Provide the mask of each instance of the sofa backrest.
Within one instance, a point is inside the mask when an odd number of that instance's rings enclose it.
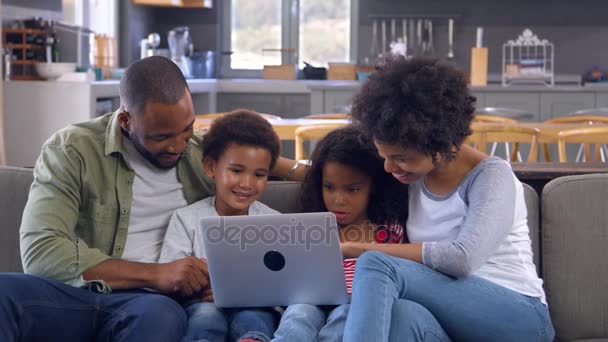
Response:
[[[0,167],[0,272],[22,272],[19,247],[19,231],[23,210],[26,204],[30,186],[33,180],[33,173],[31,169],[27,169],[11,167]]]
[[[20,260],[18,231],[20,226],[23,209],[26,203],[29,190],[33,177],[32,169],[9,167],[0,167],[0,187],[1,191],[0,200],[0,223],[1,227],[0,242],[0,272],[21,272],[22,268]],[[300,182],[270,181],[259,201],[282,213],[288,213],[301,212],[302,208],[298,200],[301,186]],[[528,210],[528,219],[535,260],[535,265],[539,266],[538,259],[538,235],[538,198],[535,191],[524,183],[525,200]]]
[[[593,174],[562,177],[549,182],[542,191],[542,254],[543,272],[549,308],[558,339],[567,341],[581,339],[608,338],[608,241],[608,174]]]
[[[271,181],[267,183],[266,188],[259,201],[276,210],[282,213],[297,213],[303,211],[298,199],[301,187],[301,182],[283,181]]]

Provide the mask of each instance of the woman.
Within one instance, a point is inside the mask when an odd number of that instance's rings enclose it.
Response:
[[[416,58],[408,60],[400,58],[391,61],[372,75],[355,100],[352,115],[371,137],[385,163],[385,170],[402,183],[409,185],[409,214],[406,226],[407,244],[387,245],[359,243],[344,243],[342,247],[345,258],[359,257],[354,280],[352,303],[345,330],[345,341],[385,341],[391,339],[404,341],[453,340],[476,341],[553,341],[554,333],[547,307],[541,279],[537,276],[533,262],[522,186],[506,161],[484,154],[462,143],[471,132],[469,127],[474,115],[474,97],[470,96],[464,75],[448,63],[432,59]],[[391,322],[391,314],[399,307],[401,322]]]

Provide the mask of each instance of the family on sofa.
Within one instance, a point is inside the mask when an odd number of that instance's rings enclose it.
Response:
[[[464,144],[474,113],[475,98],[470,96],[464,75],[448,63],[428,58],[394,59],[372,74],[354,100],[352,114],[355,124],[333,131],[317,144],[309,167],[279,156],[279,140],[268,122],[253,112],[241,109],[214,121],[203,142],[193,134],[194,112],[187,84],[177,65],[161,57],[149,57],[129,65],[120,83],[121,108],[114,113],[60,130],[42,146],[20,231],[22,263],[26,274],[0,273],[0,335],[3,341],[33,340],[200,341],[453,341],[553,341],[554,333],[543,288],[534,266],[522,186],[506,161],[488,156]],[[284,308],[225,309],[214,306],[208,271],[196,226],[202,216],[266,215],[276,212],[258,201],[270,176],[304,182],[300,198],[305,211],[330,211],[337,217],[348,289],[352,289],[351,303],[335,307],[320,307],[301,302]]]

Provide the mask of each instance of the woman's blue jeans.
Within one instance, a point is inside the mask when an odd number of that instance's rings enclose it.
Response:
[[[554,331],[547,307],[539,299],[526,296],[481,278],[474,276],[458,279],[446,275],[414,261],[389,256],[379,252],[366,252],[358,260],[356,268],[351,306],[345,328],[344,341],[465,341],[553,341]],[[399,312],[399,323],[390,321],[395,311]]]

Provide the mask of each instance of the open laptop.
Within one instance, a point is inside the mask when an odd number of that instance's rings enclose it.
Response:
[[[336,305],[347,303],[344,272],[336,219],[332,213],[303,213],[270,215],[210,217],[201,219],[201,237],[208,263],[211,284],[214,294],[215,304],[219,307],[250,307],[287,306],[293,304]]]

